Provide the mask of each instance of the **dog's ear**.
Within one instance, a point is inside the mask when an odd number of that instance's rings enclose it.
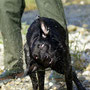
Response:
[[[42,37],[45,38],[46,38],[49,33],[49,29],[48,28],[45,24],[45,23],[42,19],[41,17],[40,19],[40,24],[41,28],[42,32],[41,30],[42,34]]]
[[[49,31],[47,28],[47,27],[43,21],[41,21],[41,28],[44,34],[47,35],[48,35]]]

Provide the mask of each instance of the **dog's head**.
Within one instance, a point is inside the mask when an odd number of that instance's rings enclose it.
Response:
[[[56,40],[54,40],[56,39],[52,37],[50,33],[51,33],[50,29],[51,28],[47,26],[44,21],[40,20],[40,28],[41,32],[40,30],[40,36],[34,39],[32,46],[31,51],[32,56],[38,64],[45,67],[45,68],[51,66],[54,62],[56,58],[56,55],[55,55],[57,47],[58,47],[58,43],[60,43]]]

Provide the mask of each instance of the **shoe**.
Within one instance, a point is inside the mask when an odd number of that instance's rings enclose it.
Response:
[[[21,72],[20,70],[17,72],[13,70],[5,70],[4,73],[3,71],[1,75],[0,73],[0,81],[3,80],[13,79],[22,77],[24,73],[23,69]]]

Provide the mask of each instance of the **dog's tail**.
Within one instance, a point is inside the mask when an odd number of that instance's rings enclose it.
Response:
[[[48,36],[50,30],[48,29],[50,28],[46,26],[48,25],[46,25],[44,20],[43,17],[39,17],[41,29],[42,31],[42,37],[45,38]]]

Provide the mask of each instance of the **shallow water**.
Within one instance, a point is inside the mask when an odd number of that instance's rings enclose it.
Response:
[[[68,24],[76,25],[77,26],[81,26],[82,28],[83,24],[87,24],[89,26],[86,28],[90,29],[90,5],[72,5],[70,6],[65,7],[65,12],[67,23]]]
[[[64,7],[65,13],[66,18],[68,26],[70,24],[72,24],[78,26],[83,26],[83,24],[87,24],[88,26],[86,28],[90,29],[90,5],[72,5]],[[33,11],[24,12],[22,19],[22,22],[26,22],[26,24],[31,24],[39,15],[38,11],[37,10],[33,10]]]

